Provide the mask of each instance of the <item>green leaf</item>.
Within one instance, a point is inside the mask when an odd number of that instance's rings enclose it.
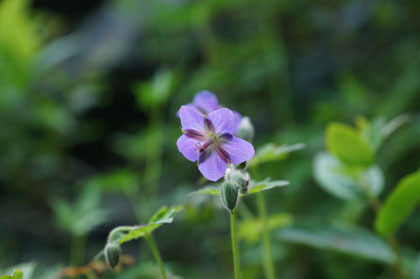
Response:
[[[265,191],[270,190],[276,187],[280,187],[288,185],[290,183],[287,181],[281,180],[277,180],[271,181],[270,178],[268,178],[263,181],[258,182],[252,181],[250,183],[249,190],[247,194],[244,194],[240,196],[244,196],[261,192],[261,191]]]
[[[109,211],[99,208],[100,203],[101,191],[94,185],[90,185],[83,188],[83,190],[74,204],[72,204],[59,198],[53,199],[52,206],[56,218],[60,227],[76,235],[84,235],[90,231],[95,227],[103,223],[106,219]]]
[[[16,269],[15,269],[13,273],[13,275],[6,275],[0,276],[0,279],[23,279],[23,274],[20,270]]]
[[[125,227],[124,232],[117,240],[118,244],[122,244],[126,242],[140,238],[152,232],[164,224],[171,223],[173,222],[173,217],[177,214],[182,210],[183,206],[176,206],[170,207],[164,206],[157,211],[150,219],[148,224],[137,226],[129,227]],[[117,228],[113,230],[119,230]]]
[[[248,162],[250,167],[252,167],[263,163],[277,161],[287,158],[288,154],[294,151],[301,150],[305,148],[305,144],[300,143],[292,145],[288,145],[286,144],[279,146],[273,143],[269,143],[264,145],[257,149],[255,156]]]
[[[357,130],[347,125],[342,124],[338,123],[332,123],[328,125],[326,135],[326,141],[327,147],[329,151],[340,159],[343,163],[354,166],[369,167],[374,161],[374,152],[367,141],[363,136],[359,134]]]
[[[113,192],[124,191],[128,191],[138,186],[138,175],[134,172],[130,170],[126,169],[119,169],[110,172],[92,177],[85,181],[84,184],[88,187],[94,187],[101,190],[106,191]]]
[[[210,186],[204,187],[204,188],[190,193],[189,195],[195,195],[199,194],[208,195],[219,195],[220,193],[220,189],[218,188],[222,185],[218,184],[216,185],[218,186]]]
[[[397,186],[387,198],[379,213],[375,223],[375,227],[378,232],[386,237],[397,231],[397,230],[413,211],[420,201],[420,171],[416,172],[405,177],[399,182]]]
[[[412,279],[420,279],[420,254],[419,254],[416,259],[414,265],[412,272]]]
[[[261,219],[257,218],[249,219],[240,222],[238,230],[238,234],[240,238],[254,244],[260,239],[263,229],[263,223]],[[287,225],[291,223],[291,216],[287,214],[275,214],[277,215],[272,215],[267,218],[268,226],[270,230],[278,229]]]
[[[280,180],[276,180],[272,181],[270,180],[272,179],[268,178],[264,180],[257,182],[251,180],[248,189],[249,189],[247,194],[242,194],[239,196],[245,196],[263,191],[271,190],[271,189],[288,185],[289,183],[288,181]],[[208,195],[220,195],[220,191],[221,183],[219,183],[214,185],[208,186],[204,188],[197,191],[191,192],[190,195],[195,195],[199,194]]]
[[[353,200],[359,200],[366,197],[366,188],[373,195],[378,196],[383,189],[384,183],[384,177],[382,171],[378,166],[374,165],[367,169],[354,167],[345,165],[335,157],[325,152],[321,152],[315,156],[314,163],[314,177],[318,184],[326,191],[337,198],[350,201]]]
[[[363,228],[346,225],[332,225],[316,223],[309,223],[307,224],[298,224],[286,227],[277,232],[276,236],[279,241],[303,245],[319,249],[341,253],[350,256],[383,263],[390,264],[394,261],[392,251],[383,239]]]
[[[135,84],[134,88],[134,92],[136,97],[139,104],[145,108],[158,106],[164,104],[167,100],[172,90],[175,80],[175,76],[172,71],[163,70],[158,72],[150,82],[146,83],[139,83]]]

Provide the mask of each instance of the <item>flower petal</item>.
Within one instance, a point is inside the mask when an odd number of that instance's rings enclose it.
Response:
[[[212,112],[207,115],[207,119],[210,120],[214,127],[216,134],[233,134],[235,133],[237,128],[238,128],[236,125],[234,113],[230,110],[226,108],[221,108],[217,110]]]
[[[231,163],[235,164],[239,164],[249,160],[250,159],[254,156],[255,152],[253,145],[246,141],[237,137],[233,136],[231,140],[227,142],[224,142],[222,145],[225,151],[229,154]]]
[[[184,157],[193,162],[197,161],[199,157],[199,147],[198,149],[199,143],[200,142],[183,134],[178,138],[177,143],[178,150],[182,153]]]
[[[206,114],[218,109],[220,107],[219,104],[218,100],[215,94],[207,90],[205,90],[198,92],[194,97],[193,101],[193,105],[197,108],[202,112]]]
[[[179,111],[179,115],[181,122],[182,128],[185,130],[194,130],[203,133],[205,133],[204,120],[204,116],[194,108],[190,106],[181,106],[180,110]]]
[[[216,181],[223,177],[227,168],[227,162],[224,161],[218,154],[214,149],[203,162],[198,163],[198,167],[203,176],[207,179],[211,181]]]
[[[238,130],[239,126],[242,119],[242,118],[241,114],[235,111],[233,111],[234,117],[235,124],[234,122],[235,130],[235,134]]]

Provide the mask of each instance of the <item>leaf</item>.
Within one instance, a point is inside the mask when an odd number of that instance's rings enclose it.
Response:
[[[15,269],[13,273],[13,275],[9,276],[11,275],[6,275],[0,276],[0,279],[23,279],[23,274],[20,270],[16,269]]]
[[[151,218],[148,224],[137,226],[129,227],[125,227],[128,229],[124,229],[126,232],[122,234],[122,236],[117,239],[118,244],[122,244],[129,241],[137,239],[146,235],[152,232],[161,226],[166,223],[172,223],[174,216],[182,210],[183,206],[175,206],[168,208],[166,205],[157,211]],[[117,228],[113,230],[117,230]]]
[[[204,188],[190,193],[189,195],[195,195],[199,194],[208,195],[219,195],[220,193],[220,188],[219,190],[220,185],[218,183],[218,186],[208,186]]]
[[[263,181],[257,182],[251,181],[248,192],[247,194],[241,195],[242,196],[258,193],[258,192],[270,190],[276,187],[280,187],[288,185],[290,183],[287,181],[281,180],[277,180],[271,181],[270,178],[268,178]]]
[[[271,180],[272,179],[268,178],[264,180],[257,182],[251,180],[248,189],[249,189],[247,194],[242,194],[239,196],[245,196],[263,191],[269,190],[274,188],[288,185],[289,183],[288,181],[280,180],[271,181]],[[214,186],[208,186],[200,190],[196,191],[190,193],[190,195],[195,195],[199,194],[208,195],[220,195],[220,191],[221,183],[219,183]]]
[[[326,144],[329,151],[340,159],[343,163],[354,166],[369,167],[374,161],[374,154],[373,150],[369,145],[367,141],[363,136],[359,134],[357,130],[347,125],[342,124],[338,123],[332,123],[328,125],[326,135]]]
[[[412,212],[420,201],[420,170],[415,173],[409,175],[405,177],[399,182],[397,186],[387,198],[378,215],[375,223],[375,227],[378,232],[386,237],[397,231],[397,230]]]
[[[325,152],[321,152],[315,156],[314,163],[314,177],[318,184],[326,191],[337,198],[350,201],[353,200],[359,200],[367,196],[363,187],[367,187],[368,189],[373,195],[378,196],[383,189],[384,183],[384,179],[382,171],[378,166],[374,165],[366,170],[362,168],[353,167],[345,165],[335,157]],[[363,186],[360,184],[363,182]]]
[[[286,158],[288,154],[294,151],[301,150],[305,148],[305,144],[301,143],[296,144],[292,145],[288,145],[286,144],[279,146],[273,143],[269,143],[264,145],[257,149],[255,156],[248,162],[250,167],[252,167],[263,163],[277,161],[282,160]]]
[[[252,219],[248,219],[240,222],[238,230],[238,234],[240,238],[245,240],[251,243],[255,243],[259,240],[263,230],[263,221],[258,218],[254,218]],[[267,218],[268,226],[270,230],[278,229],[286,225],[290,224],[291,220],[291,216],[287,214],[275,214],[277,215],[272,215]]]
[[[138,184],[138,175],[132,171],[127,169],[118,169],[105,174],[95,176],[90,178],[83,183],[88,187],[95,187],[104,191],[115,192],[128,190],[135,188]]]
[[[134,88],[134,92],[136,97],[139,104],[145,108],[158,106],[164,104],[167,100],[172,90],[173,85],[175,81],[175,76],[173,72],[167,70],[163,70],[158,72],[150,82],[146,83],[139,83],[135,84]]]
[[[420,279],[420,254],[419,254],[416,259],[414,265],[412,272],[412,279]]]
[[[380,148],[386,138],[390,136],[394,131],[411,120],[410,115],[404,114],[393,118],[391,121],[387,122],[385,118],[381,117],[376,118],[369,122],[369,121],[362,117],[356,118],[356,124],[359,130],[361,135],[364,137],[375,152]]]
[[[319,249],[341,253],[350,256],[383,263],[390,264],[393,262],[393,255],[390,248],[383,239],[363,228],[346,225],[331,225],[316,223],[310,223],[306,224],[298,224],[286,227],[277,232],[276,236],[279,241],[303,245]]]
[[[90,231],[95,227],[103,223],[106,219],[109,211],[99,208],[101,194],[100,190],[94,185],[90,185],[83,188],[83,190],[74,204],[72,204],[59,198],[54,199],[52,202],[52,206],[56,218],[61,228],[77,235],[84,235]]]

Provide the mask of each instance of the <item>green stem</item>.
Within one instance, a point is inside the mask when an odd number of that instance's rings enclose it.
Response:
[[[162,275],[162,279],[167,279],[166,273],[162,258],[159,251],[157,246],[151,234],[146,234],[145,237],[146,241],[151,249],[156,261],[160,269],[161,275]]]
[[[237,240],[236,221],[236,214],[234,210],[231,213],[230,219],[231,227],[231,232],[232,250],[234,269],[234,279],[240,279],[240,271],[239,256]]]
[[[271,279],[276,279],[275,271],[275,267],[274,267],[272,254],[271,245],[270,230],[267,218],[266,206],[265,201],[264,192],[259,192],[261,193],[257,193],[257,203],[260,220],[262,221],[263,237],[263,242],[264,264],[264,270],[266,278]]]
[[[71,243],[70,256],[70,262],[72,266],[78,266],[84,262],[85,254],[85,244],[86,236],[82,235],[73,234]]]
[[[393,268],[397,277],[395,278],[405,279],[406,275],[403,268],[401,260],[401,255],[398,241],[394,234],[386,239],[391,248],[394,257],[393,264]],[[375,212],[375,216],[377,216],[382,206],[382,203],[372,191],[368,181],[362,174],[359,178],[360,185],[361,185],[369,201],[369,203]]]

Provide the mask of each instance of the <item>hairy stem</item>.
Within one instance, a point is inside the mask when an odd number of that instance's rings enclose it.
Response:
[[[230,218],[231,228],[231,232],[232,250],[234,269],[234,279],[241,279],[240,272],[239,256],[237,240],[236,221],[236,215],[235,211],[232,211]]]
[[[160,254],[159,250],[151,234],[146,234],[145,237],[146,241],[151,249],[157,263],[160,269],[162,279],[167,279],[166,273],[162,258]]]

